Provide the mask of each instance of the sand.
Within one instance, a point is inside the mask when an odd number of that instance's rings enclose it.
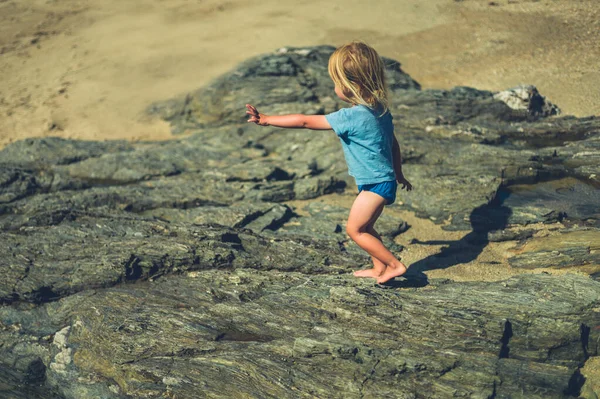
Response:
[[[541,250],[545,242],[565,238],[559,231],[566,229],[562,223],[541,223],[524,226],[510,226],[513,230],[526,229],[535,229],[534,239],[526,243],[534,248],[515,241],[489,242],[480,249],[480,253],[472,246],[461,241],[469,232],[465,231],[450,231],[442,229],[444,224],[437,224],[430,220],[417,217],[413,212],[401,209],[396,205],[385,207],[384,213],[393,218],[406,222],[410,228],[395,238],[396,242],[404,247],[403,251],[396,254],[411,270],[415,276],[421,271],[430,279],[448,279],[454,281],[502,281],[519,274],[547,274],[560,275],[568,273],[586,275],[600,272],[600,266],[594,264],[564,268],[537,268],[533,269],[511,268],[508,258],[526,251]],[[342,207],[349,209],[356,197],[356,187],[351,187],[343,193],[330,194],[311,200],[293,200],[285,203],[298,215],[308,215],[303,208],[315,201]],[[443,249],[464,248],[464,253],[457,253],[458,259],[455,255],[441,256]],[[410,195],[399,189],[397,204],[402,204],[402,195]],[[465,252],[478,255],[469,260],[464,259]],[[340,220],[339,224],[345,229],[346,220]],[[365,265],[369,265],[367,256],[365,254]],[[416,270],[419,264],[422,270]],[[596,234],[591,238],[596,240]],[[418,185],[414,181],[416,190]]]
[[[0,0],[0,148],[13,141],[29,137],[56,136],[89,140],[125,139],[130,140],[164,140],[172,137],[167,123],[146,116],[143,111],[150,103],[183,94],[202,86],[247,58],[285,46],[328,44],[336,45],[359,38],[375,46],[381,54],[401,61],[405,70],[426,88],[446,88],[463,85],[496,91],[522,84],[533,84],[565,113],[580,116],[600,114],[600,71],[597,61],[600,55],[600,9],[597,0],[462,0],[380,0],[375,7],[365,7],[365,1],[268,0],[260,2],[201,0],[137,0],[133,2],[118,0]]]

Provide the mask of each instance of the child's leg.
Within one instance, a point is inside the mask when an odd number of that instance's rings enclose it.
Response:
[[[367,230],[367,227],[375,223],[377,217],[380,215],[385,204],[385,199],[379,195],[368,191],[361,191],[357,197],[350,211],[346,229],[349,236],[363,249],[376,259],[386,266],[385,271],[377,277],[377,283],[383,283],[395,277],[405,273],[406,267],[398,260],[394,256],[382,243],[379,239]]]
[[[373,263],[373,268],[369,269],[361,270],[354,272],[354,276],[359,277],[365,277],[376,278],[380,276],[386,270],[386,265],[376,258],[371,255],[371,259]],[[380,236],[374,228],[375,223],[381,214],[383,210],[383,206],[379,208],[379,209],[373,217],[371,222],[367,225],[366,230],[368,233],[372,235],[380,241],[382,241]]]

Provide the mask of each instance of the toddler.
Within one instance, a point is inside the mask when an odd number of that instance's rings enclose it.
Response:
[[[350,175],[354,177],[359,193],[350,210],[346,230],[351,239],[371,256],[373,268],[354,272],[354,276],[375,278],[379,285],[405,273],[406,267],[383,244],[374,226],[385,206],[394,203],[398,184],[408,191],[412,190],[412,185],[403,175],[400,148],[394,134],[391,114],[388,109],[388,96],[384,73],[385,68],[382,60],[375,50],[363,42],[351,42],[336,49],[329,59],[328,71],[335,85],[335,93],[342,100],[352,105],[327,115],[311,115],[293,114],[276,116],[261,114],[254,106],[247,104],[248,121],[263,126],[273,126],[285,128],[304,128],[316,130],[333,130],[340,139]]]

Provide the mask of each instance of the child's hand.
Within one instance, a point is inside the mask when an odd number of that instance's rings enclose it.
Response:
[[[250,115],[250,116],[247,122],[252,122],[262,126],[267,126],[268,124],[266,120],[266,115],[259,113],[257,109],[253,106],[249,104],[245,104],[247,109],[246,114]]]
[[[403,187],[400,188],[405,189],[408,191],[411,191],[412,189],[413,188],[411,183],[402,175],[401,175],[397,177],[397,183]]]

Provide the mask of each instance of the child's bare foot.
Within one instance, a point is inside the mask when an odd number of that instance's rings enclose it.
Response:
[[[395,266],[389,265],[386,269],[383,274],[380,275],[377,279],[377,284],[382,284],[396,277],[403,275],[407,270],[404,264],[403,265],[400,261],[399,264]]]
[[[378,278],[383,272],[383,270],[376,270],[373,268],[369,269],[359,270],[353,273],[355,277],[364,278]]]

